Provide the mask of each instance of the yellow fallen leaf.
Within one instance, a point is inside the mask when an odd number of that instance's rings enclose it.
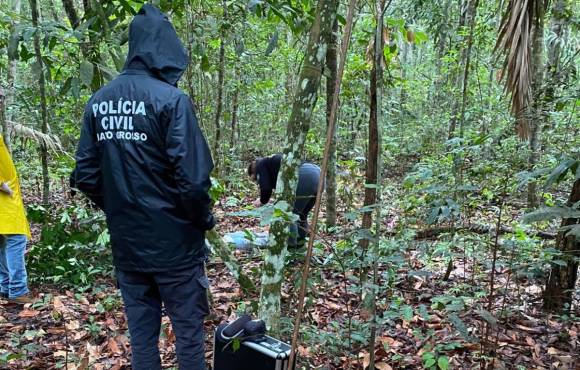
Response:
[[[393,370],[391,366],[383,362],[380,362],[375,364],[375,368],[379,370]]]
[[[556,355],[560,353],[560,351],[553,347],[549,347],[547,352],[548,352],[549,355]]]
[[[67,329],[71,331],[76,330],[80,328],[80,324],[78,320],[73,320],[71,321],[66,323],[65,325]]]
[[[58,311],[62,311],[65,307],[60,297],[56,296],[53,299],[53,305],[54,309]]]

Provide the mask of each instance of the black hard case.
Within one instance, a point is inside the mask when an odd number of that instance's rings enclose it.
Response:
[[[289,358],[291,347],[287,344],[269,336],[264,335],[257,338],[244,340],[236,351],[233,350],[233,343],[228,344],[214,339],[214,347],[213,370],[291,370],[289,363]]]

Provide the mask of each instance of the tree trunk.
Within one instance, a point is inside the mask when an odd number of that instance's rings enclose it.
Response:
[[[44,134],[48,134],[48,118],[46,94],[44,67],[40,46],[39,21],[37,0],[30,0],[30,4],[32,16],[32,24],[37,30],[34,35],[33,43],[36,57],[36,61],[39,73],[39,84],[41,111],[42,121],[41,132]],[[40,144],[40,153],[42,169],[43,188],[42,191],[43,204],[47,206],[49,203],[50,181],[49,177],[48,160],[48,149],[46,145]]]
[[[544,308],[551,311],[562,312],[568,304],[568,311],[572,302],[572,295],[575,290],[578,273],[580,254],[580,239],[574,235],[565,236],[565,231],[561,231],[558,235],[556,242],[556,248],[564,254],[558,258],[566,262],[566,266],[561,266],[554,263],[547,281],[543,299]],[[574,182],[567,206],[571,206],[580,201],[580,179],[578,179]],[[573,219],[569,218],[562,221],[562,227],[579,224],[580,219]]]
[[[101,56],[100,51],[98,45],[98,38],[94,32],[88,32],[88,40],[79,40],[80,42],[79,47],[83,57],[89,60],[95,65],[101,63]],[[102,86],[103,82],[103,76],[99,68],[94,68],[94,72],[93,79],[91,85],[91,91],[94,93]],[[91,0],[83,0],[83,8],[85,16],[92,11],[91,4]],[[80,25],[80,20],[78,22]],[[74,5],[74,1],[72,4]]]
[[[350,149],[354,152],[356,148],[356,144],[358,135],[356,134],[362,133],[361,131],[364,124],[364,117],[365,115],[363,110],[362,113],[359,109],[358,102],[355,102],[355,117],[353,117],[353,125],[354,129],[351,132],[351,145]]]
[[[324,60],[327,48],[326,36],[332,29],[337,12],[338,0],[318,0],[316,15],[312,25],[302,68],[299,76],[297,89],[294,95],[294,101],[291,114],[287,126],[286,142],[283,154],[283,159],[278,177],[276,191],[278,200],[274,206],[290,215],[294,201],[298,175],[297,171],[300,164],[313,110],[317,100]],[[260,302],[260,317],[266,321],[268,327],[275,331],[279,329],[281,290],[285,260],[287,255],[287,241],[289,234],[289,222],[279,219],[272,223],[263,268]]]
[[[221,159],[220,147],[221,135],[221,124],[220,124],[223,106],[223,95],[225,71],[225,42],[226,36],[223,30],[220,40],[219,61],[217,95],[217,101],[214,121],[215,129],[215,135],[214,139],[213,152],[216,169],[219,174]],[[225,1],[223,1],[223,16],[225,21],[227,18],[227,6]]]
[[[78,15],[73,0],[62,0],[64,10],[73,29],[76,29],[79,25],[80,23]]]
[[[464,27],[469,27],[469,33],[467,37],[463,37],[460,48],[461,59],[459,65],[462,70],[456,70],[456,89],[462,94],[460,99],[456,96],[453,103],[448,138],[450,139],[454,137],[457,124],[463,125],[464,115],[467,96],[467,89],[469,73],[469,67],[473,42],[473,36],[477,9],[479,0],[467,0],[466,9],[461,12],[459,31]]]
[[[381,69],[381,63],[377,64],[377,59],[375,56],[370,78],[370,110],[368,132],[368,149],[366,161],[365,186],[364,206],[368,210],[363,213],[362,222],[362,229],[370,230],[372,225],[372,217],[373,211],[367,208],[375,205],[377,192],[376,190],[377,182],[378,164],[377,160],[380,153],[378,152],[379,144],[377,114],[377,83],[378,69]],[[366,250],[369,245],[369,241],[367,237],[360,240],[359,245]],[[375,42],[380,39],[382,42],[382,37],[375,37]]]
[[[326,180],[326,228],[330,229],[335,227],[337,215],[336,206],[337,202],[336,197],[336,185],[337,147],[337,130],[336,128],[330,145],[330,152]],[[338,47],[337,42],[338,22],[335,21],[332,31],[326,41],[328,45],[326,57],[326,67],[328,70],[328,76],[326,80],[326,87],[327,97],[326,101],[327,129],[336,123],[330,121],[331,117],[332,103],[337,76],[337,51]],[[334,121],[337,121],[336,116]]]
[[[9,53],[8,56],[7,83],[7,90],[4,97],[5,99],[4,104],[5,114],[2,128],[5,145],[6,145],[9,152],[11,152],[11,128],[7,121],[13,121],[14,119],[12,112],[6,113],[7,107],[11,107],[14,103],[15,91],[15,85],[17,78],[17,54],[17,49],[13,53]],[[16,14],[21,14],[21,0],[14,0],[12,4],[12,11]],[[17,21],[11,18],[10,31],[11,35],[15,33],[18,25]]]
[[[244,273],[241,265],[239,265],[230,247],[224,242],[222,238],[215,229],[206,232],[206,238],[211,246],[213,247],[214,251],[221,259],[228,269],[239,283],[243,290],[247,292],[252,293],[256,291],[256,288],[254,284]]]
[[[552,4],[550,32],[554,37],[550,39],[547,46],[546,81],[544,91],[544,105],[543,109],[546,113],[543,125],[543,130],[546,131],[552,126],[549,113],[554,111],[554,107],[559,88],[562,84],[561,65],[560,67],[562,54],[561,49],[563,42],[571,21],[570,0],[555,0]],[[547,138],[543,138],[541,151],[544,151],[547,146]]]
[[[231,124],[230,148],[233,149],[236,143],[236,136],[238,113],[239,86],[237,80],[238,74],[236,69],[235,76],[236,86],[233,95],[232,101]]]
[[[540,159],[540,151],[541,123],[543,119],[542,95],[543,77],[544,72],[543,59],[544,21],[545,0],[539,0],[541,4],[539,12],[536,17],[532,38],[532,49],[531,66],[533,75],[532,88],[532,99],[530,112],[530,116],[528,120],[530,128],[528,166],[528,171],[533,171]],[[528,184],[528,195],[527,193],[528,208],[535,208],[538,206],[537,183],[533,181]]]
[[[115,65],[117,72],[121,72],[124,68],[125,60],[123,53],[120,46],[111,38],[111,29],[109,23],[109,19],[103,7],[104,6],[103,2],[95,0],[91,0],[91,6],[96,12],[100,19],[101,23],[103,26],[104,34],[107,45],[107,49]]]
[[[470,16],[468,25],[470,29],[467,43],[467,47],[465,51],[465,55],[463,76],[461,80],[462,96],[459,119],[460,129],[460,138],[463,138],[465,123],[465,114],[468,98],[469,75],[470,69],[472,49],[474,40],[474,32],[476,23],[477,11],[479,0],[475,0],[469,3],[469,10]]]
[[[452,1],[450,0],[445,0],[442,6],[442,19],[444,19],[437,31],[436,38],[436,51],[435,68],[437,72],[436,75],[437,77],[434,81],[433,87],[434,89],[434,101],[441,101],[442,99],[443,89],[446,79],[445,73],[442,72],[443,61],[446,53],[447,41],[449,31],[446,19],[448,19]]]
[[[369,132],[374,131],[374,133],[369,135],[369,140],[376,140],[372,146],[374,153],[369,150],[369,154],[374,156],[367,159],[369,168],[372,161],[375,168],[374,181],[377,187],[364,189],[374,191],[373,202],[377,203],[375,225],[375,238],[371,252],[373,264],[373,275],[372,285],[365,287],[367,297],[363,297],[363,304],[370,301],[370,305],[365,305],[365,309],[370,310],[371,323],[369,343],[370,363],[369,370],[375,370],[375,353],[376,337],[378,328],[377,317],[377,307],[376,303],[378,294],[379,276],[378,266],[379,262],[380,231],[381,221],[381,176],[380,172],[381,158],[381,136],[380,125],[382,118],[382,101],[383,69],[382,65],[383,59],[383,34],[384,0],[377,0],[377,14],[376,21],[374,61],[373,65],[374,85],[371,78],[371,97],[374,101],[374,118],[372,115],[369,124]],[[372,111],[373,103],[371,99],[371,113]],[[366,214],[372,217],[372,212]],[[369,148],[371,148],[371,142],[369,141]],[[375,126],[371,128],[371,123]],[[369,177],[366,182],[369,183]]]
[[[0,85],[0,128],[2,135],[3,140],[6,145],[10,142],[9,139],[8,127],[7,126],[5,110],[6,106],[6,96],[3,88]],[[8,146],[9,151],[10,153],[10,149]]]

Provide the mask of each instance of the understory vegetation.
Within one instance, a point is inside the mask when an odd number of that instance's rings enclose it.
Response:
[[[283,1],[279,0],[158,0],[152,2],[168,14],[192,59],[178,86],[193,98],[201,128],[211,146],[216,168],[212,175],[217,227],[207,238],[212,251],[207,267],[211,288],[212,312],[205,325],[207,360],[211,364],[213,331],[218,324],[246,311],[266,318],[274,334],[290,344],[295,327],[307,248],[289,251],[284,266],[275,267],[270,261],[284,254],[293,188],[278,189],[274,203],[256,210],[252,203],[260,194],[245,172],[250,160],[276,153],[328,166],[320,216],[315,234],[297,348],[298,369],[574,369],[580,367],[580,294],[577,280],[580,257],[580,85],[577,78],[580,65],[579,3],[571,0],[431,0],[354,1],[320,0]],[[9,306],[0,308],[0,369],[130,369],[128,332],[120,296],[116,290],[109,237],[104,214],[69,186],[85,103],[94,92],[121,72],[127,50],[128,24],[145,1],[0,0],[0,129],[16,163],[33,234],[26,259],[35,303],[21,311]],[[222,239],[226,234],[243,230],[249,239],[268,230],[276,247],[237,250]],[[164,318],[160,348],[165,368],[175,367],[174,336],[168,319]],[[283,278],[278,287],[259,290],[272,265]],[[297,164],[285,160],[278,183],[290,184]],[[337,8],[328,18],[320,10],[324,6]],[[339,99],[332,105],[337,86]],[[309,57],[319,55],[318,65]]]

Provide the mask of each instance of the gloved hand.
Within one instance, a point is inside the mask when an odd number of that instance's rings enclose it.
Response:
[[[4,182],[6,183],[2,183],[0,187],[0,191],[1,191],[5,193],[11,197],[13,197],[13,191],[10,187],[8,183]]]
[[[216,224],[216,222],[215,218],[211,212],[205,217],[206,218],[202,221],[202,225],[200,225],[200,228],[204,231],[208,231],[214,228]]]

